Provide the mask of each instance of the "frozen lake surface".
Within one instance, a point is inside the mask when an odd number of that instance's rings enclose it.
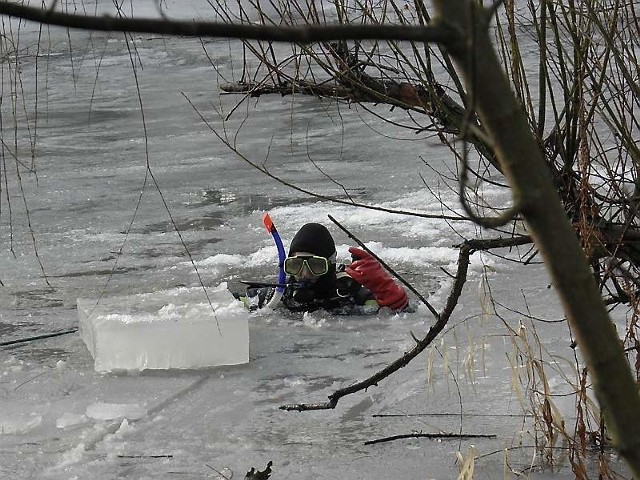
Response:
[[[300,316],[260,312],[251,316],[249,364],[196,370],[147,371],[136,375],[96,374],[92,358],[78,333],[0,347],[0,478],[98,479],[242,478],[252,466],[262,471],[271,460],[274,479],[457,478],[456,453],[476,449],[475,478],[509,478],[509,468],[536,478],[574,478],[568,464],[540,470],[529,409],[514,344],[526,335],[534,348],[539,335],[546,355],[570,366],[575,354],[553,290],[539,264],[524,268],[504,258],[474,255],[462,300],[443,336],[408,366],[369,390],[342,398],[335,410],[298,413],[278,409],[283,404],[324,401],[336,390],[368,377],[409,350],[435,321],[426,308],[396,316],[332,317],[322,313]],[[359,209],[310,197],[261,175],[222,144],[200,117],[222,132],[222,119],[242,98],[219,95],[218,84],[241,77],[241,47],[234,42],[136,36],[128,45],[123,36],[50,29],[51,54],[41,57],[36,85],[34,57],[22,57],[17,142],[22,163],[19,186],[13,159],[4,158],[0,229],[0,342],[77,328],[76,298],[105,298],[187,287],[233,285],[244,279],[275,279],[277,251],[261,223],[262,212],[269,211],[287,244],[299,227],[310,220],[325,223],[335,235],[339,260],[348,258],[349,239],[326,218],[331,214],[409,280],[439,309],[444,303],[455,267],[458,243],[478,233],[472,225]],[[227,125],[243,154],[285,180],[323,195],[350,195],[359,202],[434,214],[443,213],[434,191],[455,211],[456,195],[439,184],[431,169],[454,163],[449,150],[429,139],[393,128],[360,108],[312,98],[271,96],[242,102]],[[531,329],[523,315],[493,316],[487,292],[490,287],[495,302],[544,320]],[[409,438],[370,444],[365,442],[411,433],[472,435],[464,438]],[[38,30],[32,25],[22,25],[21,44],[33,51]],[[560,412],[574,416],[572,400],[560,391],[556,401]],[[486,198],[502,203],[503,193],[486,189]],[[404,112],[378,109],[387,118],[402,118]],[[562,384],[552,364],[547,372],[551,383]],[[27,172],[33,143],[35,173]],[[9,118],[11,102],[3,102],[3,117]],[[34,130],[37,91],[38,124]],[[14,134],[5,124],[4,138]]]

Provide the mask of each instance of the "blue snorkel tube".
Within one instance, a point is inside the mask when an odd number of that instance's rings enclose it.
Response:
[[[263,216],[263,223],[267,230],[272,236],[278,251],[278,265],[279,269],[278,280],[278,285],[274,294],[267,306],[273,308],[280,300],[284,291],[286,280],[286,274],[284,270],[284,263],[286,256],[283,244],[279,234],[269,214],[265,212]]]

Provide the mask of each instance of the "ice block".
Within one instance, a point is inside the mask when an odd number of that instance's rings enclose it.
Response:
[[[234,299],[224,283],[208,291],[209,301],[201,288],[180,288],[149,293],[96,299],[78,298],[77,303],[81,335],[94,360],[94,367],[97,372],[138,371],[150,369],[191,369],[247,363],[249,359],[249,340],[248,313],[240,301]]]

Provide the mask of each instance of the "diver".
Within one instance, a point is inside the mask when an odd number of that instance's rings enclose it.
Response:
[[[253,286],[249,284],[245,296],[241,298],[251,311],[268,305],[274,308],[285,308],[293,312],[309,312],[322,309],[334,314],[366,314],[375,313],[384,307],[396,312],[406,309],[409,303],[405,290],[393,280],[374,257],[364,250],[354,247],[348,248],[353,260],[349,265],[337,264],[335,242],[327,228],[317,223],[306,223],[296,234],[291,243],[288,255],[284,260],[284,269],[287,279],[278,301],[275,286]]]

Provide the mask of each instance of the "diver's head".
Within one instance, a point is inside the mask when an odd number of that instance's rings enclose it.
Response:
[[[329,231],[323,225],[316,223],[306,223],[295,235],[291,243],[288,256],[285,262],[285,272],[293,277],[298,282],[302,282],[308,285],[312,285],[333,280],[335,276],[335,268],[336,254],[335,243]]]

